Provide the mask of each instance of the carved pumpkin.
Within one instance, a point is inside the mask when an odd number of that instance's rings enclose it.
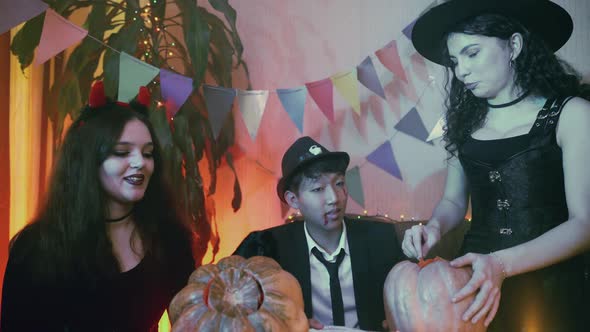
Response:
[[[298,281],[290,274],[282,269],[278,263],[270,258],[258,256],[246,260],[239,256],[232,256],[221,259],[217,264],[203,265],[192,273],[187,286],[180,291],[172,300],[169,310],[173,332],[203,331],[229,331],[233,332],[250,331],[309,331],[308,321],[305,315],[302,292]]]
[[[471,279],[472,271],[470,267],[457,268],[451,267],[448,261],[438,257],[416,264],[406,260],[396,264],[389,273],[384,285],[384,300],[387,323],[391,330],[398,330],[402,332],[461,332],[466,331],[481,332],[485,331],[484,319],[480,319],[478,323],[465,322],[460,318],[472,302],[475,296],[473,295],[457,303],[451,302],[451,297]]]

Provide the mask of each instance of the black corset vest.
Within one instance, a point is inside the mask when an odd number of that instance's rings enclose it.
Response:
[[[465,236],[462,252],[487,253],[515,246],[533,239],[562,223],[568,219],[562,162],[562,152],[556,141],[556,128],[563,106],[569,99],[559,98],[548,101],[540,111],[528,134],[507,139],[484,141],[469,139],[459,151],[459,158],[469,183],[472,209],[472,220],[470,229]],[[584,309],[588,302],[584,300],[584,294],[588,294],[588,290],[584,290],[584,275],[581,255],[545,268],[506,279],[503,284],[499,310],[487,332],[534,331],[552,332],[571,331],[586,331]]]
[[[479,141],[469,138],[460,151],[459,158],[469,183],[471,196],[472,214],[472,223],[464,243],[464,251],[485,253],[514,246],[533,239],[568,219],[568,213],[565,195],[561,150],[556,141],[555,129],[561,112],[561,107],[567,100],[563,98],[557,100],[549,100],[539,112],[529,134],[508,139],[489,141]],[[510,151],[503,160],[482,160],[481,151],[499,150]],[[510,146],[502,146],[512,141],[524,148],[512,152]]]

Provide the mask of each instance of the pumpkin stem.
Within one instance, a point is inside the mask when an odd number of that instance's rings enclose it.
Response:
[[[436,258],[426,259],[427,260],[421,259],[418,262],[419,269],[420,268],[421,269],[434,262],[444,260],[438,256],[434,257]]]

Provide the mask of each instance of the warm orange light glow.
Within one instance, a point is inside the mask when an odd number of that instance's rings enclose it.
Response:
[[[41,140],[41,118],[39,111],[42,105],[43,66],[32,66],[26,69],[23,74],[20,68],[20,64],[15,56],[11,55],[10,68],[10,112],[10,130],[9,134],[10,154],[10,214],[9,235],[11,239],[35,214],[39,197],[39,176]],[[20,29],[21,25],[13,30],[12,37]]]

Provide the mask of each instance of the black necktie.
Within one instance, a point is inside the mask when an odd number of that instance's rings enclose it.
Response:
[[[343,261],[345,254],[344,248],[338,254],[335,262],[328,262],[315,246],[312,250],[313,255],[326,267],[330,276],[330,290],[332,310],[333,324],[337,326],[344,326],[345,322],[344,315],[344,308],[341,289],[338,274],[338,270],[340,263]]]

